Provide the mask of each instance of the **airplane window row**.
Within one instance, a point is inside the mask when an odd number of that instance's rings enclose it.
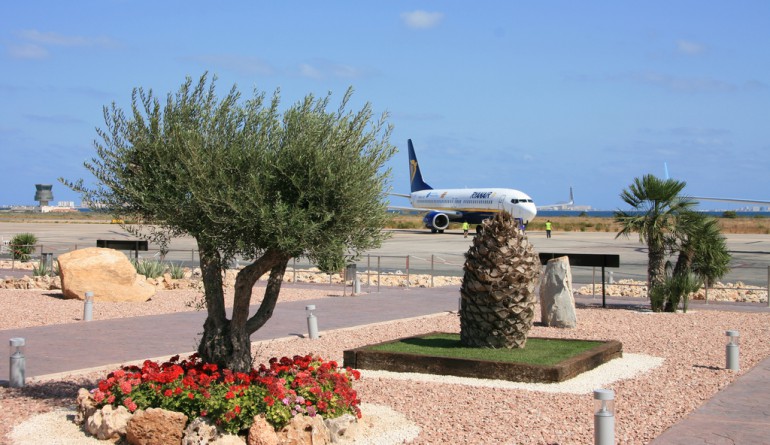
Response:
[[[522,203],[530,202],[531,203],[534,201],[531,199],[513,199],[512,198],[511,203],[515,204]]]

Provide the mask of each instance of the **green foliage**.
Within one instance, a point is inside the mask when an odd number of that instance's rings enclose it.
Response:
[[[201,347],[210,341],[215,355],[235,348],[214,346],[213,341],[233,341],[232,336],[213,339],[215,329],[225,325],[221,272],[237,256],[256,259],[237,274],[236,311],[247,312],[234,314],[232,331],[248,336],[269,319],[280,289],[280,279],[290,258],[304,255],[330,272],[344,263],[344,257],[379,246],[387,234],[381,230],[389,219],[386,211],[389,171],[383,166],[396,150],[388,141],[391,132],[386,113],[376,120],[368,103],[356,112],[347,110],[353,89],[349,89],[335,110],[330,110],[330,95],[320,98],[309,95],[280,113],[280,96],[277,90],[269,100],[258,90],[245,101],[235,86],[222,98],[216,95],[215,82],[204,74],[196,84],[189,77],[176,93],[161,99],[139,87],[133,91],[131,109],[126,113],[114,104],[104,109],[105,128],[97,130],[96,156],[84,165],[96,179],[96,188],[86,187],[83,181],[60,181],[82,194],[82,198],[142,224],[126,229],[164,248],[173,236],[188,235],[197,240],[209,315]],[[267,286],[261,309],[249,319],[248,312],[253,284],[268,271],[274,284]],[[244,369],[250,359],[242,357],[238,365],[201,351],[206,359],[234,369]]]
[[[648,250],[648,274],[652,288],[665,280],[664,271],[665,257],[667,249],[671,249],[671,236],[676,230],[677,216],[694,208],[697,202],[680,195],[687,183],[670,179],[663,180],[652,175],[646,175],[641,178],[635,178],[633,183],[621,193],[620,197],[631,207],[631,211],[615,211],[615,220],[623,226],[617,236],[627,236],[631,233],[638,233],[640,242],[646,243]]]
[[[167,273],[169,273],[173,279],[180,279],[184,278],[184,267],[180,264],[170,263],[154,260],[140,260],[130,259],[131,262],[137,273],[143,275],[148,278],[157,278]]]
[[[30,260],[32,254],[38,241],[37,237],[31,233],[20,233],[13,237],[10,242],[10,247],[12,251],[13,259],[25,262]]]
[[[32,272],[33,276],[58,276],[59,274],[58,266],[56,262],[54,262],[52,267],[49,267],[42,259],[38,265],[33,265]]]
[[[166,264],[159,261],[151,260],[139,260],[131,259],[131,262],[135,268],[138,274],[143,275],[148,278],[155,278],[159,277],[165,273],[167,268]]]
[[[180,279],[184,278],[184,267],[179,263],[168,263],[166,267],[167,272],[170,274],[172,279]]]
[[[664,311],[673,312],[681,305],[684,312],[687,312],[690,294],[698,291],[702,285],[702,281],[695,275],[691,273],[682,274],[667,276],[663,282],[653,286],[650,290],[651,307],[653,311],[658,312]]]
[[[722,214],[722,218],[734,219],[738,216],[736,211],[735,211],[727,210],[729,211],[724,211]]]

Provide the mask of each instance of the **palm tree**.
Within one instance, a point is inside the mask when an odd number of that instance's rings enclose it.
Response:
[[[725,238],[722,234],[717,219],[698,212],[687,212],[679,216],[677,232],[676,234],[679,254],[673,272],[673,277],[681,277],[693,274],[708,285],[719,279],[729,271],[729,263],[732,257],[727,249]],[[680,295],[684,300],[686,306],[686,295]]]
[[[615,211],[615,220],[623,226],[615,238],[637,232],[641,243],[646,243],[648,250],[648,281],[650,289],[661,284],[665,281],[665,270],[666,254],[674,245],[674,235],[677,230],[677,216],[690,211],[698,202],[680,195],[686,185],[684,181],[669,179],[664,180],[649,174],[635,180],[627,189],[623,190],[620,196],[632,209],[631,211]],[[654,304],[653,310],[659,311],[664,308]]]

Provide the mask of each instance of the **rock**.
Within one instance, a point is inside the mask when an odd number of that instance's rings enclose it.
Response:
[[[358,425],[357,418],[350,414],[345,414],[339,417],[331,419],[325,419],[324,422],[328,429],[330,434],[331,442],[336,443],[340,441],[344,437],[346,441],[353,441],[356,439],[356,435],[358,431]]]
[[[160,445],[181,444],[182,438],[184,434],[185,425],[188,419],[187,416],[181,413],[157,408],[150,408],[146,410],[139,410],[131,417],[126,426],[126,439],[130,445]]]
[[[574,297],[572,291],[572,278],[569,260],[566,256],[549,260],[542,278],[540,286],[541,321],[547,326],[563,328],[575,328],[577,323]]]
[[[117,439],[126,434],[127,423],[133,416],[123,405],[113,409],[112,405],[107,405],[102,408],[94,412],[85,422],[86,430],[91,434],[101,440],[108,440]]]
[[[184,436],[182,440],[182,445],[203,445],[212,444],[225,433],[213,423],[210,419],[202,417],[198,417],[188,424],[184,431]]]
[[[76,400],[77,407],[76,410],[75,423],[79,425],[84,424],[94,413],[97,410],[96,403],[90,391],[84,388],[79,388]]]
[[[208,444],[212,445],[246,445],[246,441],[239,436],[231,434],[224,434]]]
[[[250,445],[278,445],[281,443],[278,435],[272,425],[268,423],[264,416],[260,415],[254,417],[254,421],[249,430],[247,444]]]
[[[320,416],[316,416],[312,417],[304,415],[299,415],[293,417],[287,426],[283,428],[279,434],[282,445],[321,445],[331,443],[330,433],[323,420]]]
[[[119,302],[144,302],[155,294],[155,288],[139,278],[134,267],[123,253],[114,249],[96,248],[86,248],[62,254],[57,258],[60,272],[63,295],[65,299],[77,299],[84,300],[86,291],[92,291],[94,295],[94,301]]]

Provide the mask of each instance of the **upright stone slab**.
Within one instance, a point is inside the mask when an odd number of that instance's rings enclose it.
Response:
[[[541,321],[546,326],[564,328],[575,328],[577,323],[574,297],[572,290],[572,279],[569,258],[565,256],[549,260],[542,278],[540,286]]]
[[[62,254],[57,258],[60,272],[63,296],[68,299],[85,299],[85,292],[90,291],[94,293],[94,301],[119,302],[144,302],[154,295],[156,291],[154,286],[148,284],[143,276],[137,274],[134,267],[123,253],[117,250],[102,248],[85,248]]]

